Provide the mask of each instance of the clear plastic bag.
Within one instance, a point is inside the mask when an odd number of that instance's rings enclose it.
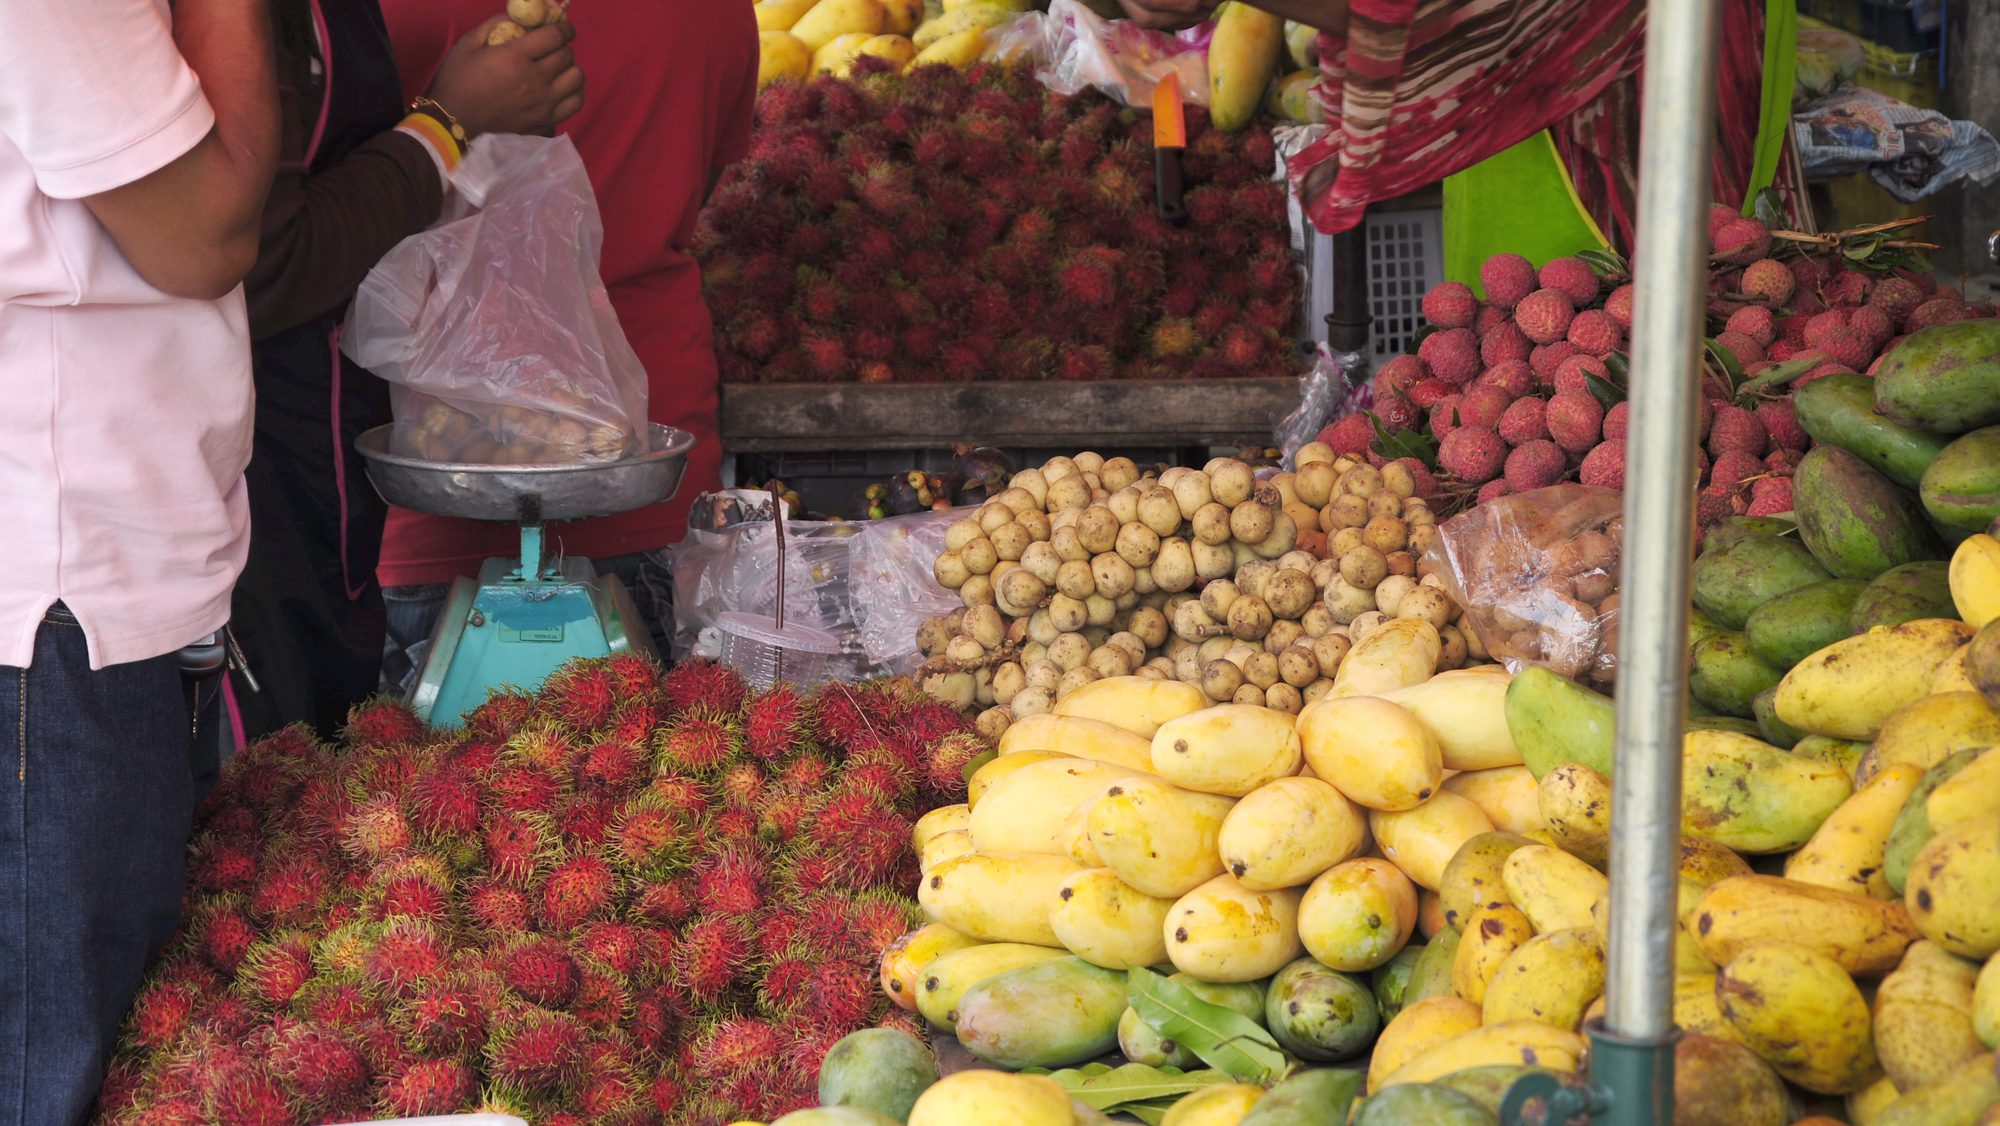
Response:
[[[1489,653],[1514,672],[1529,664],[1539,664],[1568,677],[1607,686],[1615,680],[1619,593],[1618,575],[1622,551],[1622,497],[1616,490],[1565,484],[1497,498],[1459,514],[1440,527],[1437,544],[1420,561],[1425,572],[1436,574],[1466,614]]]
[[[1301,447],[1315,440],[1327,421],[1347,414],[1355,383],[1349,374],[1365,372],[1366,356],[1361,352],[1335,353],[1323,342],[1317,346],[1315,365],[1300,377],[1300,404],[1277,424],[1274,436],[1288,467],[1295,467],[1295,456]]]
[[[1206,47],[1213,25],[1204,23],[1175,35],[1143,28],[1128,20],[1107,20],[1077,0],[1052,0],[1046,14],[1028,13],[995,37],[994,52],[1004,58],[1017,54],[1037,60],[1036,76],[1050,89],[1070,96],[1094,87],[1129,106],[1149,108],[1155,85],[1169,72],[1178,73],[1184,101],[1205,106],[1208,98]]]
[[[452,180],[455,188],[437,225],[396,245],[371,271],[356,296],[341,342],[345,355],[391,383],[397,452],[438,461],[501,464],[611,461],[639,451],[646,418],[647,375],[621,330],[598,270],[603,232],[594,192],[569,139],[496,135],[481,138]]]

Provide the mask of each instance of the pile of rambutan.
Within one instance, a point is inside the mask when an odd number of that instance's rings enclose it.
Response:
[[[724,1123],[813,1105],[820,1057],[843,1034],[893,1017],[876,985],[878,952],[917,921],[910,831],[917,813],[963,798],[962,763],[929,748],[967,743],[963,720],[902,681],[752,693],[734,671],[709,663],[684,664],[662,677],[647,659],[629,656],[570,664],[535,694],[497,693],[457,731],[430,730],[400,703],[357,708],[338,746],[322,746],[298,728],[259,742],[234,758],[196,821],[182,928],[147,976],[99,1101],[102,1122],[258,1126],[497,1110],[538,1123]]]
[[[1422,304],[1429,330],[1414,353],[1389,360],[1371,379],[1371,409],[1334,420],[1319,437],[1338,453],[1363,454],[1377,463],[1420,449],[1458,500],[1477,502],[1568,481],[1622,489],[1628,426],[1627,381],[1646,374],[1628,371],[1625,356],[1635,294],[1621,263],[1605,255],[1557,258],[1538,267],[1518,254],[1490,257],[1479,270],[1483,299],[1464,283],[1447,281],[1428,292]],[[1698,528],[1732,515],[1768,515],[1792,510],[1791,473],[1811,443],[1791,410],[1791,390],[1834,372],[1867,372],[1905,335],[1935,324],[1994,312],[1971,304],[1891,249],[1879,257],[1867,252],[1883,248],[1881,235],[1776,238],[1763,222],[1722,206],[1710,214],[1709,337],[1700,419]]]
[[[761,93],[750,154],[728,172],[703,213],[695,249],[717,320],[716,343],[723,379],[732,382],[929,382],[1294,375],[1304,365],[1295,341],[1304,281],[1291,247],[1284,188],[1271,180],[1276,153],[1268,127],[1253,126],[1237,137],[1209,129],[1204,111],[1191,106],[1184,163],[1188,224],[1169,225],[1156,212],[1150,120],[1095,92],[1072,97],[1051,93],[1023,67],[923,65],[898,76],[879,60],[863,58],[852,77],[773,83]]]

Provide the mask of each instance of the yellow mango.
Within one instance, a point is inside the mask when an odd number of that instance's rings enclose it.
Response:
[[[1978,691],[1978,686],[1972,679],[1967,661],[1970,648],[1969,643],[1956,649],[1939,667],[1933,677],[1930,689],[1931,694],[1965,691]]]
[[[1970,820],[2000,816],[2000,746],[1983,752],[1935,788],[1925,802],[1926,814],[1934,833]]]
[[[1287,20],[1284,29],[1288,61],[1297,68],[1318,74],[1318,42],[1320,33],[1318,28],[1297,21]]]
[[[1505,831],[1478,834],[1463,844],[1448,864],[1439,890],[1447,923],[1463,931],[1474,911],[1490,903],[1511,904],[1502,879],[1502,871],[1507,857],[1516,849],[1531,843],[1525,836]]]
[[[880,961],[880,977],[884,992],[899,1008],[916,1012],[923,973],[936,958],[956,950],[978,945],[976,941],[942,924],[931,923],[902,935],[885,949]]]
[[[990,786],[970,816],[969,831],[975,851],[986,853],[1032,853],[1067,856],[1068,852],[1061,830],[1079,803],[1102,796],[1113,784],[1131,776],[1128,769],[1113,764],[1078,758],[1061,758],[1030,764]]]
[[[1532,937],[1520,945],[1502,962],[1488,984],[1482,1005],[1483,1023],[1491,1025],[1517,1021],[1537,1021],[1563,1028],[1577,1029],[1587,1008],[1603,994],[1605,977],[1605,951],[1594,929],[1581,928],[1554,931]]]
[[[1174,901],[1144,895],[1118,879],[1109,869],[1097,868],[1076,873],[1063,883],[1050,916],[1051,927],[1061,944],[1079,957],[1104,968],[1121,971],[1136,966],[1155,966],[1167,961],[1168,955],[1163,936],[1163,926]]]
[[[1922,935],[1950,952],[1983,961],[2000,949],[2000,815],[1970,820],[1933,835],[1916,855],[1906,882],[1905,899],[1911,919]]]
[[[961,69],[968,68],[981,60],[986,44],[986,28],[973,28],[939,38],[919,50],[910,64],[911,68],[929,65],[946,65]]]
[[[1238,1083],[1226,1083],[1203,1087],[1181,1098],[1170,1107],[1161,1119],[1161,1126],[1236,1126],[1265,1093],[1264,1087]]]
[[[1971,640],[1973,630],[1961,621],[1946,619],[1918,619],[1844,639],[1813,653],[1786,673],[1776,689],[1775,706],[1778,717],[1798,730],[1845,739],[1873,739],[1889,716],[1927,693],[1937,669],[1951,653]]]
[[[838,72],[843,78],[851,72],[853,63],[864,57],[872,57],[884,59],[899,73],[913,62],[916,51],[910,39],[901,34],[880,34],[867,39],[850,59],[847,71]]]
[[[1569,762],[1543,775],[1538,788],[1538,807],[1547,829],[1563,849],[1594,865],[1602,865],[1608,858],[1610,839],[1611,794],[1610,779],[1587,766]]]
[[[1218,848],[1226,869],[1248,889],[1263,890],[1303,885],[1334,865],[1359,855],[1367,845],[1368,829],[1364,813],[1330,784],[1313,777],[1295,776],[1275,780],[1247,794],[1230,810],[1218,834]]]
[[[1426,1056],[1439,1045],[1481,1026],[1480,1007],[1452,994],[1426,998],[1405,1006],[1384,1027],[1369,1058],[1367,1084],[1369,1091],[1380,1090],[1387,1078],[1407,1064]]]
[[[1873,1034],[1876,1050],[1885,1071],[1900,1090],[1908,1091],[1940,1080],[1957,1065],[1988,1050],[1976,1031],[1973,1016],[1975,985],[1980,969],[1977,964],[1955,957],[1928,941],[1913,943],[1896,969],[1882,980],[1874,1001]]]
[[[1297,732],[1306,760],[1315,776],[1335,786],[1349,799],[1372,810],[1398,811],[1413,809],[1438,792],[1445,768],[1437,739],[1415,714],[1398,704],[1372,696],[1328,696],[1306,706],[1297,717]]]
[[[1431,890],[1440,889],[1447,864],[1463,844],[1474,836],[1495,830],[1492,822],[1476,804],[1454,793],[1441,791],[1416,808],[1394,812],[1372,811],[1369,816],[1370,828],[1384,856],[1397,865],[1416,885]]]
[[[1984,1045],[1989,1048],[2000,1048],[2000,955],[1990,956],[1977,976],[1974,990],[1972,1014],[1975,1030]]]
[[[753,7],[760,32],[789,31],[803,15],[814,7],[818,0],[759,0]]]
[[[804,79],[810,71],[813,55],[798,38],[783,30],[760,32],[758,84],[759,89],[779,79]]]
[[[810,61],[810,72],[816,74],[832,74],[836,76],[845,76],[855,57],[872,36],[864,31],[835,37],[815,52]]]
[[[1332,696],[1376,696],[1422,683],[1433,676],[1442,644],[1436,629],[1422,618],[1390,618],[1354,646],[1342,660],[1335,675]]]
[[[1247,126],[1259,105],[1276,69],[1284,46],[1283,19],[1244,3],[1229,2],[1217,8],[1215,28],[1208,51],[1210,114],[1215,127],[1226,132],[1238,132]]]
[[[1994,536],[1982,533],[1970,536],[1955,549],[1948,570],[1949,587],[1960,618],[1975,630],[2000,617],[2000,542]]]
[[[1591,905],[1606,894],[1609,882],[1602,873],[1576,857],[1548,845],[1530,845],[1511,852],[1503,866],[1502,878],[1510,900],[1529,918],[1538,933],[1592,925]]]
[[[1742,1038],[1723,1017],[1715,985],[1719,973],[1712,970],[1703,973],[1677,974],[1675,981],[1674,1004],[1674,1019],[1677,1026],[1691,1033],[1700,1033],[1742,1044]]]
[[[1450,929],[1446,919],[1441,895],[1436,891],[1425,889],[1419,889],[1418,933],[1427,942],[1443,931]]]
[[[1252,891],[1241,886],[1233,877],[1224,873],[1176,900],[1163,926],[1169,957],[1175,968],[1199,980],[1214,982],[1247,982],[1269,976],[1303,953],[1297,924],[1301,894],[1295,890]]]
[[[1154,772],[1185,789],[1239,798],[1269,782],[1296,774],[1303,759],[1294,717],[1285,712],[1253,705],[1224,704],[1180,717],[1161,726],[1150,744]]]
[[[912,831],[912,849],[920,852],[928,841],[942,833],[955,830],[963,831],[969,829],[970,808],[967,804],[961,804],[942,806],[927,812],[917,819]]]
[[[1002,780],[1013,773],[1036,763],[1058,760],[1066,760],[1072,757],[1054,752],[1024,752],[1024,753],[993,758],[976,771],[968,783],[968,830],[970,810],[975,809],[985,794]]]
[[[1878,1064],[1874,1049],[1868,1005],[1848,973],[1832,959],[1808,947],[1787,941],[1753,947],[1724,964],[1715,986],[1722,1014],[1746,1045],[1789,1080],[1812,1092],[1837,1095],[1855,1092],[1875,1080]]]
[[[1893,899],[1894,893],[1883,874],[1884,854],[1889,834],[1902,807],[1923,776],[1923,769],[1908,762],[1888,765],[1833,812],[1807,843],[1789,857],[1784,868],[1786,879],[1886,899]]]
[[[1871,748],[1880,764],[1904,762],[1926,769],[1962,748],[1989,746],[2000,742],[2000,719],[1979,692],[1969,688],[1961,691],[1933,692],[1910,703],[1886,719]]]
[[[1028,11],[1035,6],[1032,0],[941,0],[941,10],[947,13],[981,5],[991,5],[1005,8],[1016,13]]]
[[[1472,913],[1462,933],[1452,964],[1452,990],[1459,997],[1483,1007],[1490,983],[1501,966],[1516,949],[1534,937],[1533,926],[1524,914],[1510,904],[1494,903],[1481,906]]]
[[[1208,707],[1211,702],[1198,686],[1177,681],[1157,680],[1131,676],[1100,679],[1075,689],[1056,704],[1054,714],[1102,721],[1122,728],[1150,742],[1161,726],[1170,721]]]
[[[1513,678],[1503,670],[1497,673],[1468,668],[1443,672],[1417,684],[1382,693],[1382,697],[1411,711],[1435,735],[1446,770],[1479,771],[1519,765],[1524,761],[1505,721],[1504,699]]]
[[[1853,779],[1837,766],[1791,754],[1747,735],[1719,730],[1688,731],[1683,740],[1683,834],[1716,842],[1738,851],[1756,853],[1791,851],[1805,843],[1824,821],[1853,792]]]
[[[1149,895],[1175,899],[1225,871],[1218,847],[1220,828],[1235,803],[1233,799],[1187,791],[1152,776],[1135,776],[1120,781],[1091,806],[1087,819],[1089,836],[1101,860],[1124,882]]]
[[[1996,1072],[1996,1053],[1987,1052],[1963,1061],[1932,1083],[1904,1091],[1895,1101],[1882,1108],[1875,1120],[1876,1126],[1948,1126],[1961,1123],[1976,1123],[1985,1126],[2000,1119],[2000,1072]]]
[[[1537,780],[1527,767],[1518,765],[1460,772],[1445,778],[1440,789],[1466,798],[1480,807],[1500,831],[1523,833],[1545,828]]]
[[[1324,121],[1324,111],[1311,94],[1323,78],[1317,70],[1298,70],[1277,79],[1270,85],[1264,104],[1265,111],[1272,116],[1296,124],[1316,124]]]
[[[1081,869],[1066,857],[1039,855],[988,855],[972,854],[948,860],[932,870],[919,883],[919,900],[935,919],[984,942],[1016,942],[1053,947],[1059,944],[1048,920],[1062,883]]]
[[[1051,947],[1014,943],[994,943],[976,945],[945,952],[932,959],[918,976],[917,1009],[928,1021],[947,1029],[953,1028],[957,1004],[966,992],[981,981],[1013,969],[1067,956],[1064,950]]]
[[[1082,802],[1073,810],[1061,829],[1061,838],[1065,854],[1081,866],[1088,868],[1105,867],[1104,861],[1089,833],[1089,811],[1099,798],[1090,798]]]
[[[907,1126],[1074,1126],[1076,1118],[1066,1091],[1053,1080],[1043,1076],[1018,1075],[976,1068],[948,1075],[924,1090],[910,1109]]]
[[[885,17],[881,32],[907,37],[922,23],[925,15],[925,5],[923,0],[879,0],[884,8]]]
[[[1558,1071],[1577,1071],[1587,1049],[1583,1037],[1569,1029],[1533,1020],[1516,1020],[1467,1031],[1430,1047],[1426,1052],[1385,1076],[1380,1087],[1411,1083],[1428,1083],[1474,1067],[1533,1065]],[[1370,1091],[1379,1089],[1371,1082]]]
[[[1726,964],[1743,953],[1774,941],[1803,944],[1853,974],[1879,974],[1895,966],[1910,943],[1920,937],[1902,904],[1779,877],[1752,875],[1724,879],[1703,892],[1690,925],[1705,955],[1718,964]]]
[[[879,0],[819,0],[816,4],[797,20],[789,30],[815,55],[839,37],[854,34],[872,36],[880,32],[887,15]]]
[[[1681,845],[1681,860],[1678,871],[1682,877],[1704,888],[1731,876],[1752,874],[1752,868],[1741,856],[1721,845],[1697,838],[1683,838]]]
[[[1899,1098],[1900,1094],[1893,1082],[1885,1075],[1873,1083],[1846,1097],[1845,1102],[1849,1123],[1853,1126],[1876,1126],[1883,1110]]]
[[[1416,889],[1395,866],[1377,857],[1348,860],[1323,871],[1306,889],[1298,907],[1298,934],[1306,950],[1321,963],[1343,972],[1360,972],[1386,963],[1404,948],[1417,924],[1419,905]]]
[[[1022,752],[1050,752],[1121,765],[1133,772],[1152,773],[1151,740],[1101,720],[1051,714],[1041,714],[1021,718],[1011,723],[998,742],[998,754],[1003,757]]]
[[[933,836],[918,852],[920,870],[927,872],[941,866],[945,861],[973,853],[975,849],[971,834],[964,830],[953,830]]]

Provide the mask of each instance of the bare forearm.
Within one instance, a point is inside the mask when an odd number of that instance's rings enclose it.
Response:
[[[218,188],[227,194],[223,204],[233,218],[254,228],[275,166],[280,130],[268,0],[182,0],[175,12],[175,36],[184,57],[199,77],[216,119]]]
[[[1246,0],[1250,5],[1286,19],[1305,24],[1334,35],[1345,35],[1350,10],[1347,0]]]

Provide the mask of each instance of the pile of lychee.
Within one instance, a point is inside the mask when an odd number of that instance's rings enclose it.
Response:
[[[1415,458],[1389,461],[1378,468],[1313,442],[1298,452],[1296,472],[1258,472],[1234,457],[1149,474],[1127,458],[1060,457],[1016,475],[1008,488],[950,528],[933,572],[941,585],[958,592],[967,609],[925,621],[918,633],[927,691],[963,709],[980,709],[979,728],[996,739],[1014,719],[1049,712],[1068,692],[1100,678],[1135,675],[1199,684],[1214,701],[1261,705],[1293,712],[1328,690],[1348,649],[1390,617],[1421,617],[1436,627],[1443,642],[1439,668],[1455,668],[1485,652],[1436,578],[1418,578],[1418,558],[1436,542],[1435,479]]]

